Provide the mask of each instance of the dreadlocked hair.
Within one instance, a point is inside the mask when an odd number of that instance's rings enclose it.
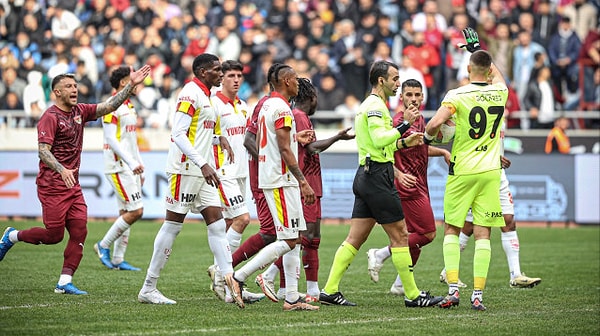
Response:
[[[316,90],[314,86],[309,79],[305,78],[298,78],[298,92],[294,99],[298,103],[302,103],[309,102],[312,98],[316,96]]]

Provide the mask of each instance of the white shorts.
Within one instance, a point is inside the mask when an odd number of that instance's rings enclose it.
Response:
[[[505,169],[501,169],[501,177],[500,192],[499,196],[503,215],[514,215],[514,205],[513,198],[509,186],[509,182],[505,173]],[[465,221],[469,222],[473,222],[473,218],[471,210],[468,211]]]
[[[110,173],[105,174],[106,177],[113,189],[117,197],[118,208],[119,210],[132,211],[143,208],[141,175],[134,175],[132,171],[124,171],[126,172]]]
[[[291,187],[282,187],[275,189],[263,189],[264,194],[270,211],[274,221],[277,238],[281,240],[288,239],[294,239],[299,237],[299,232],[306,230],[306,223],[303,214],[300,190],[296,185]]]
[[[181,214],[186,214],[191,211],[193,213],[199,213],[208,207],[221,207],[218,189],[208,184],[204,177],[167,173],[169,191],[165,200],[165,206],[167,210]]]
[[[229,219],[234,218],[249,212],[245,199],[246,183],[246,178],[238,178],[236,179],[221,179],[221,183],[219,187],[219,192],[223,209],[223,217]]]

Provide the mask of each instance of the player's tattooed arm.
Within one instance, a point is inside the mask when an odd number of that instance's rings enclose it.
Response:
[[[41,143],[38,146],[39,157],[41,161],[45,163],[48,167],[57,172],[61,175],[61,177],[67,188],[72,188],[77,182],[75,175],[76,169],[66,169],[63,165],[59,163],[55,156],[51,152],[51,144]]]
[[[51,152],[51,145],[44,143],[40,143],[38,146],[38,152],[40,160],[45,163],[48,167],[57,172],[60,173],[65,169],[57,160]]]
[[[296,179],[300,182],[304,181],[306,180],[303,174],[298,165],[292,165],[288,166],[288,168],[289,170]]]
[[[96,117],[100,117],[112,112],[116,110],[123,102],[129,98],[135,86],[131,85],[129,82],[125,87],[114,95],[104,102],[97,105],[96,113]]]

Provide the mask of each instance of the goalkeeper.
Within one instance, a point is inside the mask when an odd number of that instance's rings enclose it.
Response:
[[[435,115],[428,123],[425,130],[424,141],[429,144],[442,125],[454,114],[456,122],[456,131],[451,153],[451,159],[444,197],[445,226],[444,231],[443,252],[449,290],[447,295],[439,305],[444,309],[459,305],[459,265],[460,259],[459,236],[469,209],[472,208],[475,240],[474,267],[474,288],[470,299],[472,310],[485,310],[482,296],[485,285],[491,257],[490,236],[491,227],[502,227],[504,223],[498,192],[500,188],[501,166],[501,132],[505,107],[508,95],[508,89],[502,75],[492,63],[491,55],[487,51],[481,50],[477,34],[472,28],[462,30],[467,44],[460,46],[472,53],[468,67],[470,83],[453,90],[448,91]]]

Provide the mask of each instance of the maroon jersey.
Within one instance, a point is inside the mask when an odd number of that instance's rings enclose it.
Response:
[[[78,169],[74,174],[76,180],[78,181],[80,163],[83,139],[83,130],[86,122],[97,119],[96,114],[96,104],[77,104],[68,112],[63,111],[54,104],[44,112],[37,125],[38,133],[38,143],[45,143],[51,145],[51,152],[59,163],[68,169]],[[67,188],[62,180],[60,174],[49,168],[45,163],[40,160],[39,165],[39,171],[36,181],[37,185],[43,187],[50,187],[58,190]]]
[[[299,167],[306,179],[308,183],[312,188],[316,197],[322,197],[322,184],[320,159],[318,154],[311,154],[307,151],[306,147],[298,142],[298,161]],[[296,131],[299,132],[305,130],[312,130],[313,126],[307,114],[298,109],[293,109],[292,113],[294,117],[296,125]]]
[[[428,157],[428,145],[424,144],[420,145],[395,151],[395,165],[401,172],[415,176],[418,179],[414,187],[408,188],[401,186],[396,179],[395,184],[399,192],[401,199],[419,199],[425,197],[429,198],[427,179]],[[420,116],[403,135],[404,138],[415,132],[425,132],[425,121],[423,116]],[[394,125],[400,124],[403,120],[403,113],[399,112],[394,116],[393,121]]]
[[[253,158],[252,155],[249,155],[249,173],[250,187],[252,194],[258,192],[262,193],[262,190],[258,186],[258,161]],[[246,131],[256,135],[258,130],[258,119],[259,113],[264,103],[271,95],[266,95],[260,99],[254,109],[251,118],[249,118],[247,124]]]

